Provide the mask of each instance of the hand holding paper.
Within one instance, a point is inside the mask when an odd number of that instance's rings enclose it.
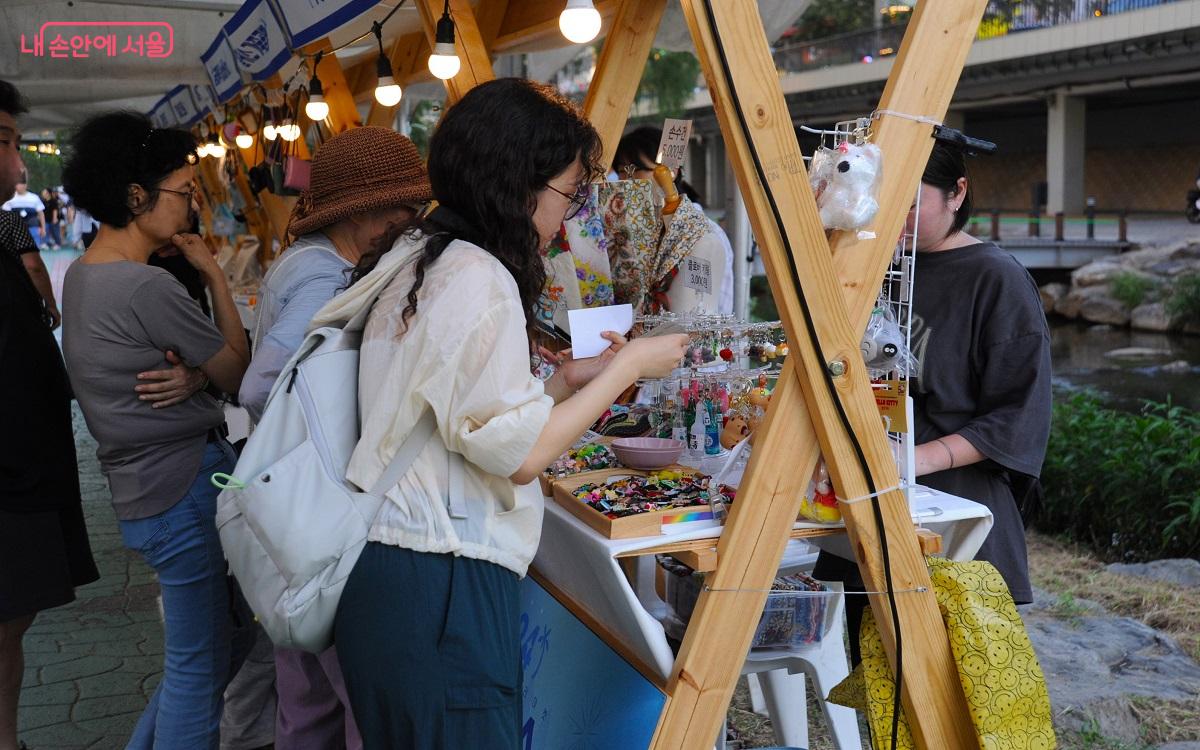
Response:
[[[631,331],[633,320],[633,312],[630,304],[568,310],[568,315],[571,333],[572,354],[574,359],[581,359],[598,356],[609,347],[611,342],[600,335],[608,330],[624,335]]]

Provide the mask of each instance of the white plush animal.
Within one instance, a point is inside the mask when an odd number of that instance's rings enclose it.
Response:
[[[871,143],[860,145],[844,143],[830,153],[815,155],[812,177],[821,219],[826,229],[857,230],[869,225],[878,210],[877,185],[881,169],[882,155],[878,146]]]

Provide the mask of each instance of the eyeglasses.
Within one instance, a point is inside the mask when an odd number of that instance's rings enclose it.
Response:
[[[196,189],[194,185],[189,190],[183,191],[159,187],[158,190],[162,192],[167,192],[183,196],[190,202],[196,193]]]
[[[568,199],[571,205],[564,217],[564,221],[574,218],[587,203],[590,195],[590,189],[587,183],[583,183],[576,191],[574,195],[568,194],[558,189],[551,185],[547,184],[546,187]]]

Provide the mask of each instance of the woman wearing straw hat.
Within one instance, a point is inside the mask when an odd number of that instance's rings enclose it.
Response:
[[[349,283],[348,273],[381,235],[406,229],[432,195],[426,170],[414,143],[387,127],[360,127],[336,135],[314,154],[309,188],[302,193],[287,227],[295,240],[271,267],[263,282],[254,335],[253,357],[238,397],[254,423],[260,418],[275,378],[302,343],[312,315]],[[278,700],[274,743],[278,749],[363,747],[345,696],[340,668],[333,648],[318,656],[296,650],[277,648],[274,654]]]

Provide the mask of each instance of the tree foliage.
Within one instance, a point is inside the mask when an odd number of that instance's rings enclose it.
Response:
[[[698,60],[690,51],[675,52],[658,49],[652,49],[639,86],[637,95],[639,99],[645,98],[655,103],[659,117],[670,118],[682,117],[687,103],[696,89],[700,68]]]

